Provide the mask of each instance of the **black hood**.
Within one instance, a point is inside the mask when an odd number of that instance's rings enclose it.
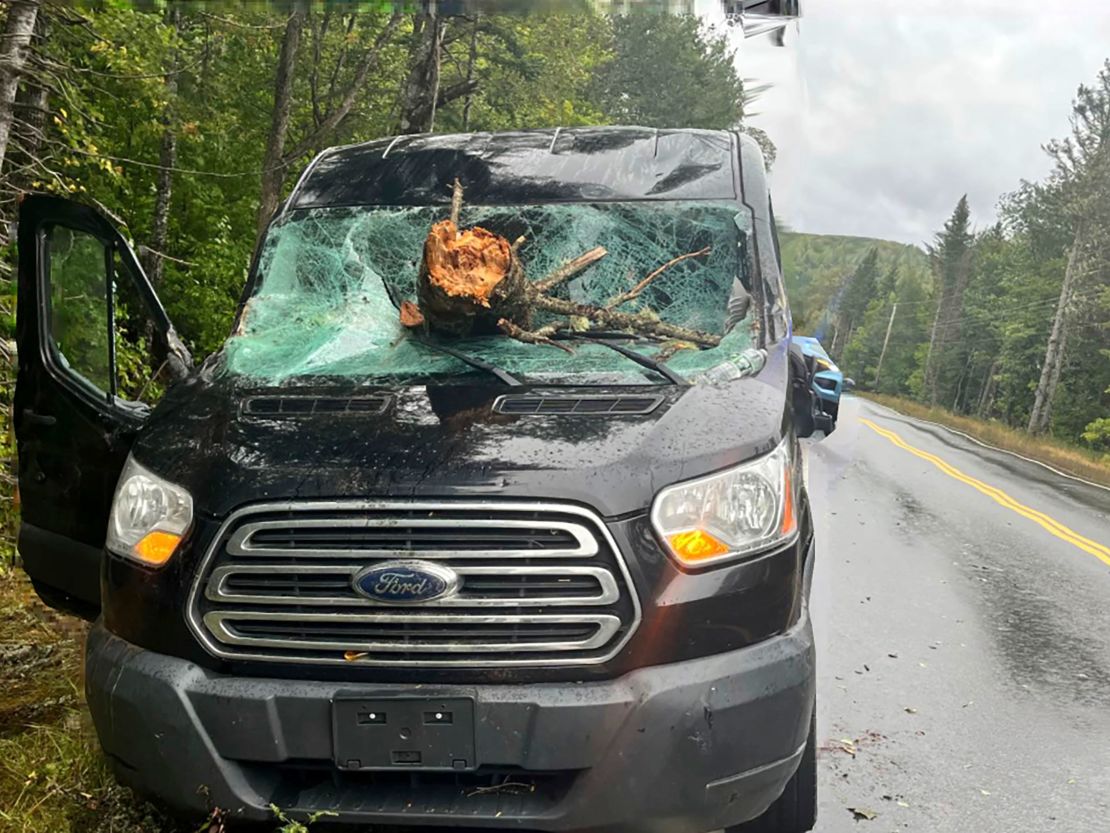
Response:
[[[770,451],[785,436],[787,370],[783,350],[774,349],[759,375],[720,385],[512,389],[511,393],[539,391],[564,395],[662,396],[662,403],[644,415],[510,415],[494,409],[495,400],[511,390],[493,380],[387,389],[340,383],[260,389],[208,368],[171,390],[155,411],[133,450],[142,465],[190,490],[199,511],[219,517],[246,503],[287,499],[445,497],[547,498],[580,502],[609,517],[646,510],[661,487],[710,472]],[[389,399],[382,413],[249,414],[243,403],[264,396],[269,406],[282,397],[362,398],[381,395]]]

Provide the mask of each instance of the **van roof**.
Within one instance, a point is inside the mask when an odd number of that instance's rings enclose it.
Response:
[[[738,196],[739,141],[753,141],[730,131],[628,127],[581,127],[523,131],[401,136],[325,150],[309,165],[288,201],[285,210],[342,205],[421,205],[449,203],[454,178],[460,178],[469,204],[507,204],[647,200],[735,200]]]

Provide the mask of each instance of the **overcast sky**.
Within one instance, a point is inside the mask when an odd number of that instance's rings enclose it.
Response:
[[[751,123],[766,130],[779,148],[772,179],[777,215],[798,231],[869,236],[919,243],[930,240],[964,192],[968,193],[976,225],[991,224],[999,197],[1026,180],[1045,176],[1051,164],[1040,145],[1067,132],[1070,103],[1079,84],[1092,82],[1110,51],[1110,0],[803,0],[804,18],[788,32],[786,47],[774,48],[766,37],[738,42],[741,75],[773,86],[756,105]],[[712,19],[719,2],[699,0],[699,9]]]

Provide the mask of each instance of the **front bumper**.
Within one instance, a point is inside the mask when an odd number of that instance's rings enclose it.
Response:
[[[440,686],[434,695],[475,698],[475,747],[481,770],[468,774],[400,772],[340,774],[332,764],[331,699],[338,694],[374,697],[433,694],[414,685],[377,685],[221,676],[192,662],[136,648],[97,624],[90,633],[87,649],[87,698],[100,739],[120,779],[180,810],[202,813],[219,806],[237,819],[272,819],[271,803],[295,818],[323,810],[336,814],[329,822],[649,833],[715,829],[757,816],[777,797],[797,767],[807,736],[815,689],[813,639],[807,615],[791,631],[751,647],[702,659],[641,669],[610,681],[572,684]],[[505,780],[523,786],[489,788],[482,778]]]
[[[812,387],[816,395],[826,403],[838,404],[843,390],[843,376],[838,373],[834,373],[827,371],[819,371],[815,375]]]

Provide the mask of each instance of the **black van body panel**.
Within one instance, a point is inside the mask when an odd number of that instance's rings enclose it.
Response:
[[[495,675],[459,687],[421,685],[429,696],[474,698],[476,753],[483,766],[474,772],[440,773],[416,770],[345,774],[333,765],[332,700],[359,687],[325,680],[227,676],[157,652],[140,650],[99,625],[90,630],[87,669],[89,706],[112,767],[124,782],[200,818],[217,805],[238,821],[272,821],[271,803],[302,820],[324,807],[336,814],[329,823],[480,830],[577,831],[584,833],[667,833],[715,830],[750,819],[767,809],[799,765],[814,705],[815,673],[813,638],[807,615],[787,632],[749,648],[680,663],[638,668],[616,679],[563,685],[511,683]],[[382,684],[361,687],[380,697],[411,696],[413,686]],[[526,788],[506,797],[480,786],[508,777]]]
[[[240,505],[274,499],[367,497],[539,497],[583,503],[607,518],[645,510],[660,487],[739,463],[773,450],[787,432],[787,358],[784,343],[773,347],[761,374],[726,385],[557,388],[558,395],[644,392],[665,397],[662,405],[646,415],[509,415],[493,411],[494,401],[508,389],[477,374],[444,386],[374,389],[353,382],[257,389],[220,375],[198,377],[172,390],[158,407],[133,450],[138,462],[189,490],[199,511],[222,517]],[[355,397],[385,394],[391,399],[384,414],[253,416],[243,412],[243,403],[254,397]]]
[[[740,648],[785,631],[797,619],[806,547],[812,532],[806,512],[799,542],[776,553],[696,575],[684,574],[661,549],[646,515],[660,488],[769,453],[790,433],[787,342],[772,346],[762,373],[727,385],[656,386],[639,389],[664,398],[649,415],[513,416],[495,412],[492,405],[507,389],[475,376],[473,384],[377,391],[352,384],[252,391],[216,374],[204,373],[173,389],[158,407],[133,451],[139,463],[189,489],[199,512],[195,527],[175,558],[152,581],[147,570],[122,559],[108,558],[104,618],[109,629],[135,644],[243,675],[403,681],[425,679],[527,681],[609,678],[634,668]],[[242,505],[276,499],[378,498],[543,499],[580,503],[601,513],[625,556],[648,623],[662,612],[668,620],[666,632],[644,627],[610,663],[565,669],[419,670],[305,667],[254,662],[229,665],[207,655],[189,631],[180,613],[199,562],[223,518]],[[281,396],[391,396],[382,415],[257,417],[243,414],[243,403],[254,395]]]
[[[723,131],[675,130],[630,127],[624,128],[580,128],[493,133],[405,136],[325,151],[314,161],[287,202],[287,210],[342,205],[420,205],[449,204],[455,177],[465,185],[467,203],[506,205],[565,201],[576,202],[707,199],[731,201],[736,199],[737,141],[734,135]]]

